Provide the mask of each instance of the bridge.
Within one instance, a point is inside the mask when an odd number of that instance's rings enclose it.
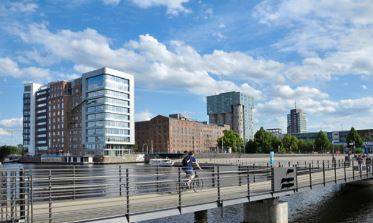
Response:
[[[255,218],[263,218],[264,213],[257,213],[259,209],[263,210],[263,205],[272,212],[269,215],[287,220],[287,206],[277,202],[277,198],[331,184],[340,184],[373,179],[372,164],[359,167],[356,162],[348,163],[338,160],[334,162],[290,162],[279,164],[275,167],[257,164],[221,165],[204,165],[203,170],[198,172],[198,178],[203,184],[197,192],[183,189],[184,174],[180,168],[170,167],[138,166],[134,165],[98,166],[42,166],[32,169],[12,168],[0,169],[0,222],[135,222],[189,213],[200,213],[211,208],[223,208],[230,205],[245,204],[245,221]],[[288,188],[276,189],[276,170],[294,170],[294,184]]]

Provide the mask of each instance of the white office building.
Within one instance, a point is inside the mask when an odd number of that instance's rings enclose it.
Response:
[[[132,75],[105,67],[100,69],[83,74],[82,79],[82,94],[84,98],[84,103],[82,111],[82,143],[87,150],[91,150],[93,154],[109,156],[119,156],[129,151],[135,142],[134,123],[134,79]]]

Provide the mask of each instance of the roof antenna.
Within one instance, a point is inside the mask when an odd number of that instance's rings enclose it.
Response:
[[[294,103],[295,106],[295,110],[297,108],[296,105],[296,101],[295,99],[295,105]]]

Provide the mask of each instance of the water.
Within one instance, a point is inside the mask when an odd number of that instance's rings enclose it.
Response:
[[[308,222],[337,222],[341,223],[358,222],[364,223],[373,222],[373,185],[364,186],[342,185],[333,185],[325,187],[316,187],[312,190],[281,198],[281,200],[289,202],[289,222],[293,223]],[[223,209],[213,209],[208,211],[208,222],[220,223],[235,222],[239,223],[243,221],[243,210],[242,205],[228,206]],[[170,223],[175,222],[190,223],[194,222],[194,214],[185,214],[166,218],[147,221],[144,223]],[[143,165],[134,165],[121,165],[125,168],[130,168],[134,171],[139,171],[143,169]],[[110,171],[119,168],[115,165],[99,166],[104,171]],[[28,164],[23,167],[30,168],[44,168],[40,165],[30,165]],[[91,168],[94,169],[98,166],[95,166]]]

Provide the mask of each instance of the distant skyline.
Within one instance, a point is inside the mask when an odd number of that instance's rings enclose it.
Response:
[[[277,0],[253,1],[231,0],[226,1],[212,0],[57,0],[53,1],[39,0],[2,0],[0,4],[0,73],[0,144],[16,144],[22,142],[22,101],[23,83],[31,81],[45,83],[55,80],[70,80],[87,71],[105,66],[120,70],[134,75],[136,83],[136,120],[145,120],[159,114],[183,113],[196,120],[209,120],[206,111],[206,96],[227,91],[241,91],[255,98],[254,129],[265,128],[281,128],[285,133],[287,114],[296,100],[297,106],[307,114],[307,131],[350,129],[351,125],[358,129],[373,128],[373,7],[372,1],[335,0],[324,1],[304,0]]]

